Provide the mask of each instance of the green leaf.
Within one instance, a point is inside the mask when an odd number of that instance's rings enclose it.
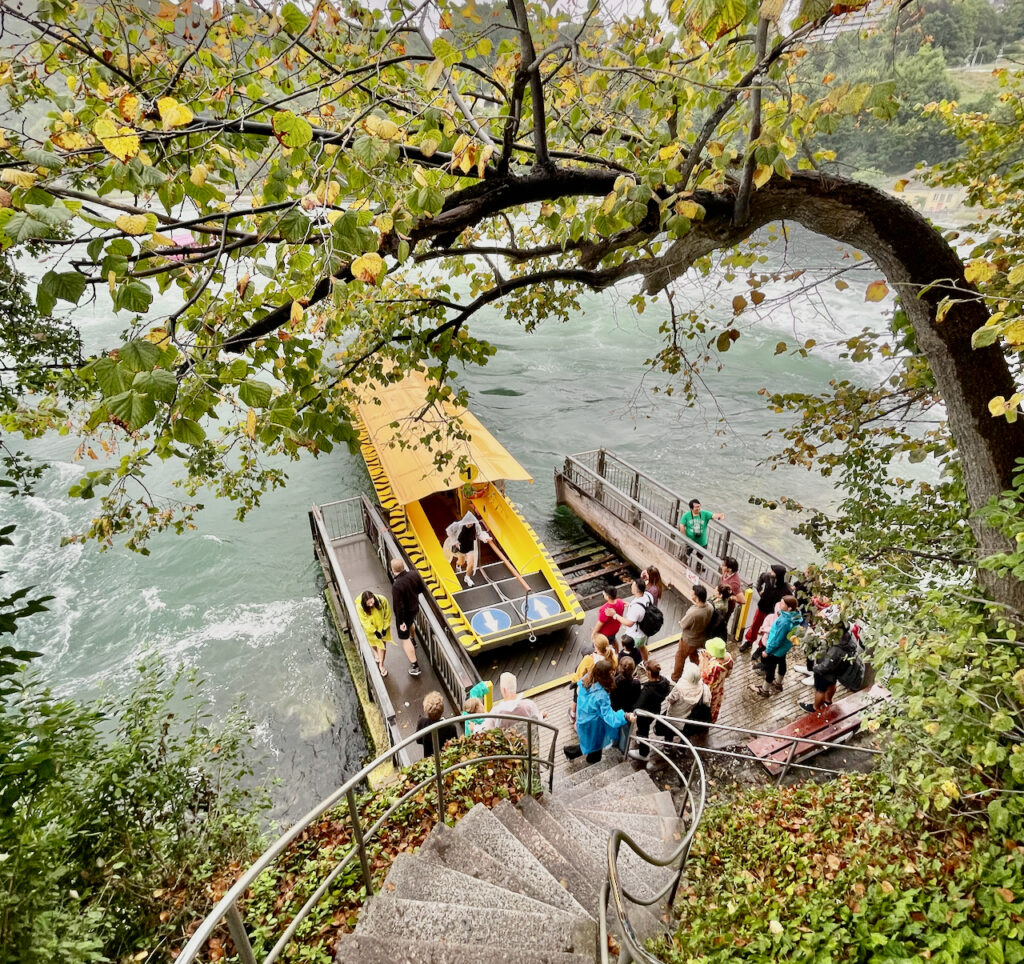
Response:
[[[284,5],[280,12],[279,16],[287,31],[294,36],[302,34],[307,28],[310,22],[308,17],[294,4],[289,2]]]
[[[25,160],[38,167],[43,167],[52,170],[58,170],[63,166],[63,162],[60,156],[52,152],[37,148],[27,147],[22,148],[22,155]]]
[[[86,289],[87,284],[85,276],[76,271],[64,272],[57,272],[50,270],[40,280],[37,297],[44,294],[48,299],[57,299],[76,304],[80,300]]]
[[[48,225],[34,218],[22,211],[18,211],[9,217],[3,227],[3,232],[16,243],[21,243],[27,240],[45,237],[49,232]]]
[[[290,242],[299,242],[305,240],[310,230],[310,220],[297,209],[291,209],[276,224],[275,232]]]
[[[139,314],[147,312],[152,302],[152,292],[144,282],[133,279],[118,286],[115,290],[114,304],[115,310],[126,310]]]
[[[445,67],[450,67],[459,63],[461,59],[461,53],[445,38],[440,36],[435,38],[432,44],[432,51],[437,59],[441,61]]]
[[[312,128],[309,122],[290,111],[279,111],[272,116],[272,127],[278,140],[284,147],[293,148],[303,147],[312,141]]]
[[[133,429],[140,428],[152,420],[156,413],[156,405],[153,399],[147,394],[130,390],[107,400],[107,410],[129,425]]]
[[[136,339],[121,346],[118,351],[122,363],[130,372],[139,372],[153,369],[160,357],[160,349],[152,343],[143,339]]]
[[[120,394],[128,388],[129,382],[129,372],[116,361],[109,357],[102,357],[92,364],[91,369],[104,396],[112,396]]]
[[[974,331],[972,335],[971,342],[972,348],[981,348],[990,346],[997,340],[999,333],[999,329],[994,326],[990,326],[986,325]]]
[[[177,380],[173,374],[165,369],[155,369],[146,371],[139,371],[135,376],[132,382],[132,387],[137,390],[142,391],[163,402],[171,402],[176,394],[177,386]]]
[[[240,385],[238,391],[240,401],[250,407],[255,408],[265,407],[270,402],[272,395],[271,385],[259,381],[249,380]]]
[[[175,440],[184,444],[195,445],[201,444],[206,439],[206,434],[200,423],[188,418],[179,418],[172,425],[172,434]]]

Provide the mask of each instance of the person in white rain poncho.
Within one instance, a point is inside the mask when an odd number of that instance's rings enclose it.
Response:
[[[483,524],[472,511],[467,511],[463,518],[449,525],[446,530],[445,550],[454,561],[457,568],[465,569],[465,585],[472,587],[474,583],[472,577],[478,565],[480,543],[491,542],[491,537]]]

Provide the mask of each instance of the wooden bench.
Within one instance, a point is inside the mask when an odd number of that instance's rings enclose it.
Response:
[[[889,697],[891,693],[881,686],[876,684],[835,702],[829,707],[817,713],[809,713],[780,729],[772,736],[759,738],[747,744],[747,748],[755,755],[770,774],[777,776],[782,772],[787,762],[796,763],[805,761],[828,748],[813,743],[801,742],[801,739],[832,743],[839,743],[849,739],[861,726],[861,712],[873,704]]]

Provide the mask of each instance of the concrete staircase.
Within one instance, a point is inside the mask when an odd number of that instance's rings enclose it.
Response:
[[[601,763],[578,768],[564,786],[542,800],[526,797],[515,806],[506,800],[491,810],[478,804],[452,828],[440,825],[431,832],[417,854],[401,854],[395,859],[380,892],[367,901],[354,932],[340,938],[336,964],[583,964],[596,960],[599,894],[606,875],[608,831],[614,827],[627,831],[647,852],[662,858],[676,848],[681,834],[670,793],[660,791],[645,771],[637,771],[614,750],[607,750]],[[623,846],[619,863],[624,885],[639,897],[652,895],[673,877],[670,869],[650,866]],[[666,930],[658,916],[665,907],[632,907],[629,918],[640,937],[652,937]]]

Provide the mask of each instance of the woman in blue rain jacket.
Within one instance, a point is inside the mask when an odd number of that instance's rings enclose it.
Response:
[[[568,758],[573,759],[585,754],[589,763],[600,761],[603,748],[616,740],[620,729],[624,724],[635,720],[635,714],[611,709],[610,694],[613,687],[612,666],[607,660],[598,660],[588,674],[577,684],[578,688],[576,727],[580,742],[578,746],[564,746],[563,751]]]

